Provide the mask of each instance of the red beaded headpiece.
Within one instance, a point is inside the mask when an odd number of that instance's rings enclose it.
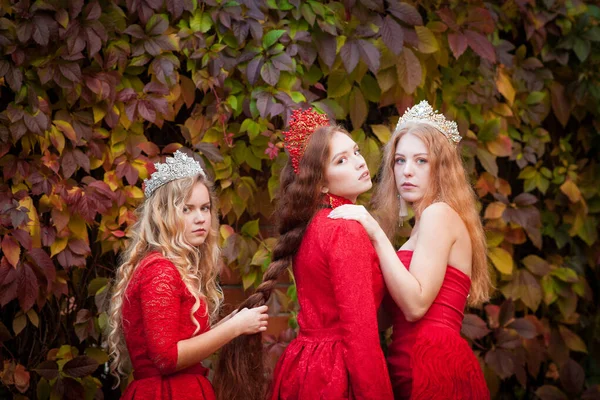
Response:
[[[317,128],[323,126],[328,126],[330,123],[327,116],[316,112],[310,108],[305,110],[296,109],[292,113],[287,131],[283,132],[284,138],[284,145],[288,152],[291,159],[294,171],[297,175],[299,172],[299,164],[304,154],[308,140]]]

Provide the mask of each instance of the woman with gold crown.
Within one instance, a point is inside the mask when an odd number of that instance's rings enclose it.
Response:
[[[122,399],[215,399],[214,391],[206,376],[208,371],[200,362],[239,335],[252,334],[266,330],[267,321],[266,306],[242,310],[227,317],[211,327],[219,313],[222,296],[217,280],[219,250],[217,243],[218,223],[216,202],[211,183],[199,163],[178,150],[163,163],[155,164],[156,170],[145,184],[146,201],[136,210],[138,219],[130,231],[130,241],[117,271],[110,307],[108,343],[111,357],[111,371],[116,377],[118,386],[121,376],[127,376],[127,369],[132,365],[134,379],[124,392]]]
[[[357,145],[343,128],[331,125],[326,117],[311,111],[296,111],[292,115],[289,130],[284,132],[285,143],[290,159],[282,172],[280,190],[276,212],[280,237],[272,255],[272,261],[257,291],[242,306],[249,307],[266,303],[280,274],[292,264],[300,307],[298,315],[299,332],[297,338],[288,346],[278,362],[270,392],[270,399],[363,399],[386,400],[393,397],[385,360],[380,346],[376,313],[384,294],[384,285],[376,254],[363,228],[357,222],[327,219],[328,214],[341,205],[354,203],[358,196],[372,188],[370,173]],[[237,338],[222,349],[214,384],[220,399],[237,400],[265,399],[265,390],[260,336]]]
[[[437,112],[424,100],[406,112],[400,119],[395,131],[385,149],[380,182],[373,199],[374,207],[380,219],[380,225],[362,206],[342,206],[332,212],[328,217],[355,220],[364,226],[378,254],[387,289],[391,298],[386,303],[393,318],[393,333],[387,361],[396,399],[489,399],[489,393],[479,364],[472,350],[460,334],[465,304],[476,306],[487,300],[490,284],[486,253],[485,236],[476,205],[476,197],[470,185],[457,148],[460,137],[456,124]],[[389,239],[393,238],[400,221],[407,216],[406,203],[411,204],[415,214],[415,222],[409,238],[396,253]]]

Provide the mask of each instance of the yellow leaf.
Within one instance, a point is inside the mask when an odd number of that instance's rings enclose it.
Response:
[[[502,273],[507,275],[511,275],[513,271],[513,266],[514,264],[512,256],[505,250],[498,247],[496,247],[489,250],[489,257],[497,270]]]
[[[371,125],[371,128],[374,134],[375,134],[382,144],[386,144],[389,140],[391,136],[390,128],[384,125]]]
[[[67,137],[73,142],[77,142],[77,135],[74,129],[70,123],[66,121],[60,120],[54,120],[53,122],[56,127]]]
[[[41,233],[40,226],[37,209],[35,207],[32,200],[29,196],[24,198],[19,201],[20,206],[29,209],[28,213],[29,221],[27,224],[26,229],[29,233],[32,239],[32,246],[35,248],[41,248]]]
[[[225,240],[229,237],[235,233],[235,231],[231,226],[227,225],[221,225],[220,227],[220,231],[221,237]]]
[[[51,257],[53,257],[64,250],[66,247],[68,243],[68,238],[64,237],[66,238],[57,238],[54,243],[52,243],[50,247],[51,251]]]
[[[74,237],[78,239],[84,239],[87,243],[88,239],[88,233],[86,224],[83,219],[77,216],[72,215],[68,223],[68,227]]]
[[[428,54],[433,53],[439,50],[439,46],[434,34],[430,29],[424,26],[415,26],[415,30],[417,34],[419,41],[418,49],[422,53]]]
[[[487,206],[484,216],[485,219],[494,219],[501,218],[503,213],[506,208],[506,204],[499,202],[494,202]]]
[[[139,175],[139,179],[143,180],[149,178],[148,170],[147,167],[146,163],[142,160],[137,159],[132,162],[131,165],[133,167],[137,170]]]
[[[576,334],[567,328],[563,325],[559,325],[559,331],[565,343],[570,350],[587,353],[587,347],[584,341]]]
[[[39,328],[39,319],[38,315],[34,309],[32,308],[27,312],[27,316],[32,324],[37,328],[38,326]]]
[[[581,198],[581,193],[579,189],[576,184],[572,181],[568,179],[560,186],[560,189],[564,194],[568,196],[570,201],[574,203],[578,202]]]
[[[24,329],[27,323],[27,320],[26,315],[19,311],[13,321],[13,330],[16,336]]]
[[[509,105],[505,103],[498,103],[494,106],[493,111],[497,114],[504,117],[509,117],[513,116],[513,112]]]
[[[499,72],[496,80],[496,84],[499,91],[506,99],[508,104],[512,107],[515,97],[515,90],[512,84],[510,79],[503,69],[499,69]]]
[[[97,123],[101,121],[106,115],[106,111],[98,106],[94,105],[93,108],[94,123]]]
[[[494,141],[488,142],[487,141],[486,145],[489,151],[494,155],[500,157],[509,157],[512,153],[512,143],[511,139],[507,136],[502,134],[499,134]]]
[[[65,140],[64,136],[55,126],[51,126],[51,128],[48,132],[48,137],[60,155],[61,155],[63,150],[64,150],[65,144]]]

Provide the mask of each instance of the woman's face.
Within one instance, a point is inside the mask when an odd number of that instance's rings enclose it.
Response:
[[[418,137],[410,133],[406,133],[400,138],[395,149],[394,164],[394,173],[397,190],[404,200],[410,203],[419,202],[423,197],[430,183],[430,175],[429,152],[424,142]]]
[[[343,197],[354,203],[359,195],[371,189],[372,185],[371,177],[365,161],[358,148],[358,145],[347,135],[341,132],[334,132],[330,141],[330,156],[326,163],[325,174],[325,178],[326,182],[322,191]]]
[[[187,243],[193,246],[200,246],[206,239],[211,226],[211,207],[210,196],[207,188],[202,182],[196,182],[188,199],[186,199],[183,209],[185,228],[184,237]]]

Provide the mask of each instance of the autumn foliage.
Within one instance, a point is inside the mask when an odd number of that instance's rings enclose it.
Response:
[[[600,9],[593,1],[574,0],[432,1],[366,0],[322,1],[73,0],[4,1],[0,3],[0,308],[0,398],[103,398],[113,382],[106,372],[105,328],[109,282],[143,194],[140,188],[152,162],[182,146],[202,159],[215,179],[220,198],[221,234],[225,264],[241,273],[245,288],[259,283],[275,241],[269,219],[283,161],[281,131],[293,108],[308,104],[329,114],[349,129],[375,172],[381,159],[380,146],[386,142],[399,114],[419,99],[427,99],[460,125],[463,154],[479,195],[497,291],[489,305],[467,312],[463,330],[481,361],[490,388],[495,398],[543,399],[598,398],[600,391],[599,239],[600,205]],[[274,299],[274,306],[294,310],[294,287]]]

